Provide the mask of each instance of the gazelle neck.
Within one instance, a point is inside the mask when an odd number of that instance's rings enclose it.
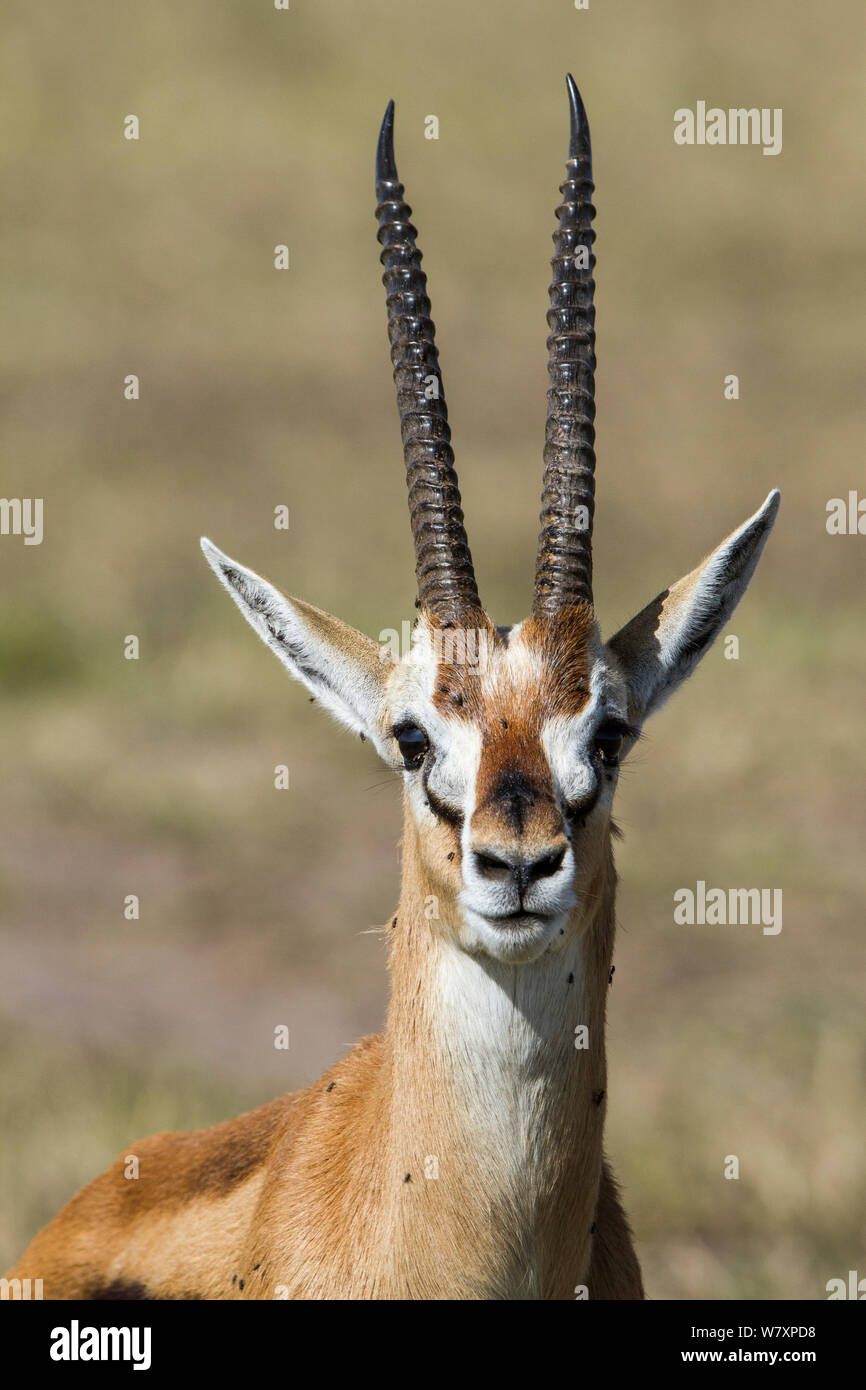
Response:
[[[455,944],[447,927],[458,902],[438,897],[438,918],[427,915],[437,895],[423,867],[414,824],[407,816],[401,900],[391,937],[392,994],[384,1039],[390,1106],[390,1142],[408,1188],[399,1207],[404,1249],[417,1285],[423,1286],[425,1261],[419,1260],[417,1221],[431,1244],[431,1270],[442,1270],[442,1253],[458,1230],[471,1230],[471,1240],[460,1239],[462,1287],[453,1296],[569,1297],[588,1266],[601,1170],[605,1080],[604,1014],[613,942],[615,876],[609,851],[592,898],[595,906],[591,920],[572,918],[556,946],[533,964],[510,965],[470,955]]]

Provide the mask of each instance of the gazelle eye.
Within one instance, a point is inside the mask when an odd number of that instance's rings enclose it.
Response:
[[[610,767],[617,767],[624,739],[624,730],[619,724],[609,723],[600,726],[595,735],[595,746],[604,765]]]
[[[395,730],[395,737],[406,768],[411,770],[419,767],[429,747],[429,743],[426,734],[419,726],[412,724],[406,724]]]

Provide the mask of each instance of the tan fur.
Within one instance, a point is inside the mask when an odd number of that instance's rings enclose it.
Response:
[[[605,1073],[603,1019],[614,935],[606,893],[587,937],[585,985],[572,998],[547,1057],[520,1082],[534,1093],[531,1134],[513,1133],[514,1146],[525,1145],[525,1169],[508,1174],[503,1153],[488,1152],[454,1082],[461,1061],[448,1053],[428,986],[440,944],[424,917],[414,827],[409,826],[407,880],[389,945],[393,992],[385,1035],[365,1040],[309,1089],[197,1134],[161,1134],[130,1146],[109,1170],[75,1197],[33,1242],[9,1277],[43,1278],[45,1298],[574,1298],[577,1285],[588,1284],[590,1297],[637,1298],[644,1296],[628,1228],[602,1155]],[[573,1047],[571,1021],[589,1023],[592,1046],[579,1054]],[[551,963],[551,981],[568,997],[567,971]],[[140,1178],[124,1177],[124,1160],[132,1153],[139,1158]],[[439,1178],[424,1177],[430,1155],[439,1161]],[[613,865],[606,865],[604,890],[613,885]]]
[[[269,1298],[574,1299],[586,1285],[591,1298],[641,1298],[644,1292],[626,1221],[602,1153],[606,1082],[604,1018],[613,948],[615,879],[608,828],[593,850],[594,875],[582,909],[574,911],[555,946],[529,967],[470,957],[459,948],[460,834],[447,824],[419,830],[407,799],[403,848],[403,886],[394,926],[387,930],[392,991],[384,1035],[364,1040],[308,1090],[199,1133],[158,1135],[130,1146],[111,1168],[70,1202],[30,1246],[10,1277],[42,1278],[47,1298]],[[587,698],[586,655],[592,617],[585,613],[569,624],[567,664],[542,624],[524,634],[544,679],[517,684],[440,667],[436,678],[449,719],[479,721],[485,730],[474,829],[497,847],[512,841],[558,843],[566,834],[540,743],[541,712],[553,707],[576,714]],[[523,826],[516,830],[494,791],[509,772],[520,773],[529,789]],[[589,1028],[589,1048],[574,1047],[577,1025]],[[126,1156],[138,1157],[140,1177],[125,1177]]]
[[[197,1134],[161,1134],[131,1146],[106,1173],[77,1195],[36,1238],[7,1278],[42,1280],[46,1298],[351,1298],[498,1299],[643,1298],[642,1281],[628,1226],[602,1148],[606,1088],[605,1007],[614,945],[615,895],[610,801],[560,800],[544,750],[577,730],[592,692],[599,641],[589,606],[577,605],[550,619],[530,618],[509,638],[479,613],[478,626],[491,638],[492,659],[476,669],[454,661],[383,663],[373,643],[318,610],[285,597],[207,542],[207,556],[247,618],[282,662],[351,728],[366,727],[389,766],[400,767],[394,719],[428,697],[430,716],[453,736],[465,725],[465,759],[477,758],[467,848],[535,855],[568,839],[578,903],[552,938],[521,964],[465,935],[462,811],[436,806],[420,771],[406,778],[402,890],[397,914],[388,933],[392,992],[384,1034],[363,1041],[309,1089]],[[596,697],[601,711],[628,693],[629,716],[639,723],[685,679],[733,610],[751,576],[779,506],[777,492],[693,573],[658,597],[608,643]],[[421,649],[429,649],[434,622],[421,617]],[[609,793],[614,773],[601,766],[595,784]],[[139,1159],[139,1178],[125,1176],[130,1153]],[[589,1030],[586,1049],[573,1046],[577,1028]],[[591,784],[578,778],[568,796],[583,795]]]
[[[392,989],[384,1034],[364,1040],[311,1087],[225,1124],[192,1134],[161,1134],[132,1145],[109,1170],[78,1194],[33,1241],[7,1278],[42,1280],[46,1298],[625,1299],[644,1297],[633,1241],[602,1149],[606,1091],[605,1014],[615,935],[612,801],[620,752],[628,750],[645,718],[686,678],[734,610],[754,570],[778,509],[776,492],[692,574],[664,592],[602,648],[590,601],[570,596],[591,593],[590,534],[577,541],[569,497],[592,495],[585,458],[594,437],[582,395],[592,400],[592,318],[564,297],[578,282],[563,273],[578,203],[568,194],[554,258],[551,376],[542,525],[534,614],[515,630],[497,630],[478,603],[452,460],[446,412],[423,395],[420,373],[436,361],[425,290],[393,162],[391,104],[382,127],[377,165],[380,231],[422,607],[412,652],[399,660],[333,617],[281,592],[202,538],[204,556],[252,629],[337,720],[372,741],[386,764],[404,776],[403,876],[398,912],[387,932]],[[589,143],[580,99],[570,78],[572,163],[589,158]],[[471,634],[490,657],[476,664],[436,646]]]

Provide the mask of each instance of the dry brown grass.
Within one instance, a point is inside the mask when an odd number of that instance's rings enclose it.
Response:
[[[3,1087],[0,1266],[63,1199],[137,1133],[216,1120],[313,1076],[383,1014],[381,947],[364,929],[387,918],[397,891],[398,794],[372,755],[324,722],[232,615],[197,553],[199,534],[374,635],[412,613],[412,574],[373,220],[372,153],[385,99],[398,101],[398,159],[422,229],[466,507],[483,594],[500,622],[518,618],[528,605],[540,476],[547,255],[565,143],[564,69],[574,69],[593,121],[598,203],[599,419],[597,586],[607,631],[684,570],[779,484],[784,508],[752,591],[735,621],[741,661],[714,649],[687,691],[655,721],[619,793],[622,931],[611,1008],[610,1150],[622,1178],[653,1297],[813,1297],[864,1258],[863,826],[863,539],[826,536],[824,504],[862,479],[863,316],[853,288],[865,219],[860,124],[866,81],[859,6],[724,5],[547,6],[396,6],[393,0],[292,7],[97,3],[76,10],[52,0],[5,17],[1,102],[4,494],[45,497],[46,541],[38,548],[0,541],[0,693]],[[671,112],[697,98],[784,108],[784,154],[675,148]],[[673,926],[672,892],[697,880],[784,888],[783,933]],[[276,1022],[293,1030],[287,1064],[270,1044]],[[274,763],[291,765],[292,793],[272,790]],[[278,276],[270,252],[287,240],[293,269]],[[128,111],[143,121],[137,146],[120,138]],[[270,526],[277,502],[292,508],[288,536]],[[124,403],[120,383],[141,374],[142,401]],[[122,661],[122,637],[140,635],[142,660]],[[742,400],[724,402],[721,380],[738,371]],[[141,894],[141,922],[123,920],[122,898]],[[725,1154],[740,1155],[740,1182],[722,1179]],[[438,144],[422,138],[429,111],[442,121]]]

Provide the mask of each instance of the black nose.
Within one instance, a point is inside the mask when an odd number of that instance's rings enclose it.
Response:
[[[551,876],[561,868],[565,858],[566,846],[562,845],[545,853],[531,861],[515,857],[510,859],[483,849],[473,852],[474,867],[480,876],[491,881],[502,882],[513,881],[522,897],[529,884],[543,878]]]

